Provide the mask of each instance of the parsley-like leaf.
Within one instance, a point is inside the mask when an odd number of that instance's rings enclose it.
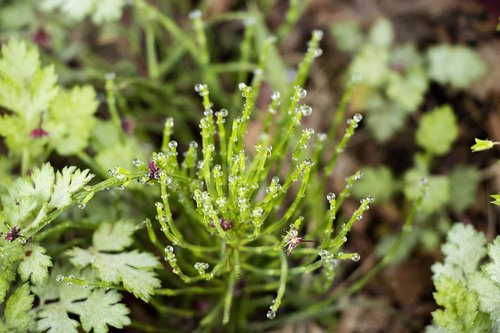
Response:
[[[113,225],[109,223],[103,223],[94,234],[93,241],[93,246],[88,249],[83,249],[76,247],[67,252],[70,257],[70,261],[77,267],[85,267],[90,264],[96,272],[97,277],[103,281],[115,284],[123,283],[123,286],[137,297],[147,301],[153,293],[155,288],[160,287],[160,282],[153,271],[159,264],[158,260],[151,254],[144,252],[139,252],[135,250],[130,252],[123,252],[115,254],[103,253],[103,251],[119,251],[131,244],[131,236],[134,229],[132,223],[121,221]]]
[[[113,224],[109,223],[105,223],[100,226],[93,235],[93,243],[95,248],[100,251],[119,251],[123,250],[132,244],[133,240],[132,235],[134,231],[134,224],[123,221],[118,222]]]
[[[0,60],[0,105],[13,113],[0,116],[0,136],[5,136],[7,146],[11,152],[18,154],[31,143],[30,132],[39,126],[42,114],[48,107],[50,102],[57,94],[58,88],[56,84],[57,78],[53,66],[42,67],[40,62],[37,48],[22,41],[11,40],[2,47],[2,56]],[[33,149],[38,147],[29,147]]]
[[[129,310],[124,305],[119,303],[121,295],[114,291],[106,292],[101,289],[95,289],[84,302],[73,302],[69,307],[69,311],[80,315],[80,320],[83,328],[86,332],[90,332],[93,328],[94,333],[104,333],[108,332],[108,325],[118,328],[122,328],[126,325],[130,324],[130,320],[128,317]]]
[[[69,167],[65,167],[61,172],[57,172],[56,179],[53,191],[49,205],[57,208],[61,208],[71,204],[71,195],[77,191],[83,188],[94,176],[90,174],[89,169],[82,171],[73,166]]]
[[[466,88],[474,81],[480,78],[486,73],[487,67],[485,61],[476,53],[470,48],[463,46],[457,46],[439,45],[433,47],[428,50],[427,56],[429,63],[429,74],[431,78],[439,83],[444,84],[448,83],[454,87],[461,89]]]
[[[466,333],[480,333],[487,332],[490,325],[488,315],[479,310],[479,300],[475,293],[468,290],[464,281],[458,281],[448,276],[441,276],[435,283],[437,291],[433,294],[437,303],[445,308],[439,309],[432,313],[434,321],[439,325],[448,329],[453,332]]]
[[[442,247],[442,251],[445,257],[444,263],[437,263],[432,266],[432,271],[434,272],[433,279],[437,279],[441,275],[450,276],[457,280],[463,280],[467,274],[473,273],[477,268],[480,261],[486,254],[486,240],[483,234],[474,230],[473,226],[456,223],[448,233],[447,241]]]
[[[88,145],[88,141],[95,122],[94,113],[96,112],[98,104],[96,98],[96,94],[93,88],[89,86],[84,86],[80,87],[75,87],[69,91],[65,90],[60,90],[51,105],[49,116],[46,123],[45,128],[50,134],[50,139],[54,142],[54,146],[58,153],[62,155],[68,155],[76,153],[82,150]]]
[[[78,285],[56,282],[56,275],[68,273],[56,267],[52,272],[48,283],[42,286],[36,286],[32,287],[33,291],[40,299],[41,304],[45,304],[37,312],[37,330],[50,333],[77,333],[79,325],[77,321],[69,317],[69,313],[79,315],[82,327],[87,333],[93,329],[95,333],[108,332],[108,326],[120,328],[130,324],[130,319],[128,318],[129,310],[125,305],[118,303],[121,299],[121,295],[115,291],[111,290],[106,292],[101,289],[93,289],[92,285],[85,288]],[[92,280],[94,277],[90,271],[83,271],[80,275],[80,279]]]
[[[458,130],[457,119],[451,107],[447,105],[435,109],[425,114],[422,118],[416,136],[417,143],[428,152],[435,155],[444,155],[449,151],[452,144],[458,136]]]
[[[19,265],[18,270],[22,279],[26,282],[29,278],[32,283],[37,285],[41,284],[45,281],[49,274],[48,270],[52,265],[52,261],[50,257],[44,253],[46,253],[45,248],[35,244],[30,244],[24,248],[24,256],[22,260]]]
[[[14,331],[21,332],[27,330],[28,327],[32,318],[30,311],[33,305],[34,297],[30,292],[29,285],[26,283],[17,289],[9,298],[6,303],[5,308],[5,326],[8,328],[7,331]]]

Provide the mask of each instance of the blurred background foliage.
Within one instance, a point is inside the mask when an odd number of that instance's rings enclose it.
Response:
[[[350,97],[346,117],[358,112],[364,113],[366,121],[337,163],[330,185],[338,192],[343,188],[344,178],[362,168],[365,177],[352,189],[358,198],[374,195],[377,207],[366,214],[364,223],[355,226],[349,246],[361,253],[362,264],[351,266],[345,274],[362,275],[393,242],[418,191],[417,183],[423,176],[429,180],[428,194],[417,217],[417,226],[399,254],[399,263],[377,277],[346,304],[341,304],[340,316],[301,322],[299,327],[314,329],[336,325],[338,332],[419,332],[431,320],[430,313],[436,306],[432,298],[431,264],[440,258],[439,245],[452,225],[458,221],[473,225],[491,239],[498,233],[498,209],[487,205],[490,193],[500,193],[500,170],[498,150],[490,154],[472,155],[469,148],[476,137],[500,141],[500,67],[498,63],[500,40],[495,30],[500,12],[500,5],[494,0],[469,1],[465,0],[361,1],[334,0],[286,1],[119,1],[2,0],[0,4],[0,40],[4,42],[13,37],[32,40],[42,51],[42,63],[54,63],[60,85],[93,84],[99,101],[96,121],[88,148],[76,155],[50,158],[57,166],[72,162],[89,166],[102,177],[115,165],[129,165],[133,158],[144,158],[160,146],[164,118],[173,117],[176,124],[175,138],[183,150],[198,136],[199,102],[192,86],[200,82],[208,83],[216,107],[227,107],[230,118],[241,106],[241,99],[233,87],[250,80],[257,65],[259,53],[266,38],[275,34],[277,41],[272,47],[264,75],[266,82],[257,103],[263,109],[272,90],[287,94],[311,31],[318,28],[324,30],[323,53],[312,68],[306,101],[316,111],[307,120],[307,126],[326,132],[330,123],[340,127],[342,116],[334,113],[346,89]],[[7,184],[18,166],[5,157],[6,147],[0,140],[0,178]],[[112,204],[122,206],[121,214],[133,214],[145,207],[130,207],[131,197],[126,197],[122,204],[115,199]],[[104,102],[111,91],[116,99],[118,120]],[[104,216],[110,215],[105,200],[91,208]],[[206,35],[201,34],[196,22],[197,9],[201,9]],[[357,199],[346,202],[346,216],[353,212]],[[255,142],[257,130],[250,125],[248,143]],[[355,87],[348,84],[352,80],[359,82]],[[83,214],[76,210],[68,216]]]

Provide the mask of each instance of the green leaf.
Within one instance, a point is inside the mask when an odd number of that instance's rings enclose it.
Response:
[[[94,289],[91,285],[84,288],[80,285],[56,282],[56,276],[60,274],[68,274],[69,270],[62,270],[58,266],[51,271],[51,276],[46,284],[32,287],[33,291],[45,304],[37,313],[38,317],[37,322],[37,331],[52,333],[78,333],[78,321],[69,317],[69,313],[75,314],[80,316],[80,321],[84,330],[88,332],[93,329],[96,332],[108,332],[108,326],[112,326],[118,328],[122,328],[130,323],[128,316],[129,311],[125,305],[118,303],[121,299],[121,295],[113,290],[106,292],[101,289]],[[90,281],[95,279],[89,270],[79,273],[78,278]]]
[[[457,281],[448,276],[442,276],[435,281],[436,291],[434,295],[436,303],[444,308],[444,310],[439,309],[431,313],[436,324],[454,332],[465,333],[473,333],[488,332],[490,325],[488,314],[479,311],[479,302],[477,294],[467,289],[464,281]]]
[[[52,189],[54,184],[55,176],[53,167],[48,163],[44,163],[41,168],[33,168],[31,176],[33,183],[34,188],[32,194],[34,196],[41,202],[46,202],[49,200],[52,193]]]
[[[407,117],[404,111],[397,105],[380,97],[372,96],[367,102],[367,111],[366,120],[368,126],[373,133],[378,142],[385,142],[391,138],[396,133],[403,128]]]
[[[103,223],[94,234],[93,241],[93,247],[87,249],[83,249],[76,247],[67,252],[70,258],[70,262],[77,267],[84,267],[91,265],[100,280],[114,284],[118,284],[123,283],[123,286],[137,297],[147,301],[153,293],[155,288],[160,287],[160,282],[156,277],[154,270],[159,264],[157,258],[150,254],[145,252],[132,251],[114,254],[99,252],[102,251],[120,251],[132,243],[131,235],[133,231],[133,225],[128,222],[119,222],[114,226],[109,223]]]
[[[446,243],[442,246],[442,250],[444,257],[444,263],[437,263],[432,266],[433,275],[433,279],[436,280],[442,275],[451,277],[457,280],[463,280],[469,274],[475,272],[481,259],[486,255],[486,240],[483,234],[477,231],[470,225],[466,225],[458,223],[453,225],[448,234]]]
[[[37,48],[23,41],[11,40],[2,47],[2,56],[0,60],[0,105],[13,113],[0,115],[0,136],[4,136],[9,150],[16,154],[20,154],[28,145],[32,151],[39,150],[44,141],[30,139],[30,132],[39,126],[42,114],[48,107],[50,102],[57,94],[58,88],[56,84],[57,78],[52,66],[42,68]]]
[[[485,268],[485,270],[491,279],[495,282],[499,284],[500,284],[500,237],[496,237],[496,238],[493,243],[489,246],[488,250],[488,254],[492,261],[491,264],[487,265]]]
[[[477,293],[480,304],[480,309],[484,312],[490,314],[490,318],[494,321],[496,326],[500,326],[500,289],[498,285],[483,273],[478,272],[472,275],[469,279],[469,285],[472,290]]]
[[[150,254],[145,252],[140,253],[134,250],[130,252],[115,254],[101,254],[97,256],[93,265],[96,269],[98,277],[104,281],[117,284],[123,281],[123,286],[137,297],[147,301],[154,292],[154,289],[160,287],[160,282],[153,271],[153,269],[159,266],[158,260]]]
[[[369,39],[372,44],[378,47],[383,47],[387,48],[392,44],[394,37],[394,32],[393,27],[391,23],[388,19],[383,18],[379,18],[374,24],[371,28],[369,34]]]
[[[32,283],[38,285],[43,283],[47,278],[49,274],[48,269],[52,266],[52,262],[51,257],[47,256],[45,248],[32,243],[25,247],[24,252],[24,256],[22,260],[19,264],[18,270],[21,277],[26,282],[29,278]]]
[[[0,61],[0,105],[11,111],[23,116],[28,123],[32,125],[37,125],[39,120],[39,116],[42,111],[48,108],[49,102],[53,99],[56,94],[58,89],[56,85],[57,77],[52,66],[42,68],[39,58],[39,53],[37,48],[23,41],[11,40],[2,46],[2,57]]]
[[[97,109],[98,103],[96,99],[96,94],[93,88],[89,86],[84,86],[80,87],[74,87],[71,91],[61,90],[52,102],[50,110],[46,123],[45,128],[50,134],[50,139],[52,144],[59,154],[64,155],[74,154],[86,148],[95,122],[94,114]]]
[[[360,75],[362,79],[362,83],[377,87],[381,85],[386,81],[388,72],[389,53],[388,49],[367,45],[356,55],[351,64],[348,71],[348,75],[352,76],[355,75]]]
[[[79,21],[83,20],[87,16],[91,16],[93,22],[99,24],[104,22],[117,20],[121,17],[123,9],[126,3],[124,0],[105,0],[101,1],[93,0],[43,0],[41,3],[41,8],[46,11],[50,11],[58,9],[62,11],[66,15],[72,19]]]
[[[450,205],[455,211],[462,212],[472,205],[476,197],[476,193],[479,175],[477,169],[473,167],[457,167],[450,173]]]
[[[449,84],[454,87],[460,89],[466,88],[474,81],[482,77],[487,72],[487,66],[484,60],[478,54],[468,47],[462,46],[457,46],[439,45],[430,48],[427,53],[429,65],[429,74],[432,79],[442,84]]]
[[[430,325],[426,327],[425,333],[454,333],[444,328],[438,326],[432,325]]]
[[[374,168],[366,168],[362,170],[363,174],[363,178],[354,184],[352,192],[359,198],[364,198],[370,195],[376,198],[377,202],[381,203],[390,200],[396,189],[396,185],[391,170],[385,166],[382,166]]]
[[[79,315],[83,329],[87,332],[94,331],[94,333],[104,333],[108,332],[108,325],[118,328],[122,328],[126,325],[130,325],[130,320],[128,317],[129,311],[124,305],[119,303],[121,299],[121,295],[113,291],[106,292],[101,289],[95,289],[84,302],[79,302],[71,303],[69,309],[70,311]]]
[[[129,222],[124,221],[120,221],[114,224],[108,223],[103,223],[93,235],[93,243],[95,248],[100,251],[119,251],[123,250],[132,244],[133,240],[132,236],[135,228],[133,224]]]
[[[342,22],[334,23],[331,27],[331,33],[336,43],[338,48],[342,51],[348,53],[353,53],[362,47],[364,42],[364,38],[358,23],[353,21]]]
[[[76,192],[81,189],[93,178],[93,174],[90,174],[88,169],[82,171],[73,166],[65,167],[62,171],[58,171],[56,175],[56,179],[51,198],[49,205],[53,207],[60,208],[67,206],[71,204],[71,196]]]
[[[418,144],[428,152],[434,155],[444,155],[449,151],[452,144],[458,136],[458,126],[456,117],[451,107],[447,105],[435,109],[425,114],[422,118],[418,129],[416,138]]]
[[[33,305],[34,297],[30,292],[29,284],[25,283],[14,292],[6,302],[5,311],[5,321],[8,328],[14,329],[20,332],[26,330],[30,324],[32,317],[30,311]]]
[[[476,152],[490,149],[494,146],[494,142],[490,140],[483,140],[475,138],[475,144],[472,146],[471,147],[472,152]]]
[[[22,245],[18,242],[8,242],[0,238],[0,247],[2,250],[2,260],[0,260],[0,303],[4,301],[6,295],[10,288],[11,284],[15,279],[15,265],[21,258],[23,254],[23,249]]]
[[[416,169],[410,169],[404,176],[404,189],[405,197],[409,200],[415,200],[418,196],[420,192],[419,184],[422,179],[426,178],[428,182],[426,195],[424,197],[422,203],[422,210],[429,214],[437,211],[445,206],[449,202],[450,196],[450,189],[449,178],[446,176],[429,176],[425,173]]]
[[[497,195],[491,195],[491,196],[493,200],[493,201],[490,202],[496,205],[500,205],[500,194],[495,194]]]
[[[68,314],[63,307],[51,306],[46,308],[42,308],[38,313],[39,318],[38,320],[37,329],[44,332],[51,333],[76,333],[78,332],[77,328],[79,324],[78,321],[71,319]]]
[[[425,93],[428,87],[428,82],[427,77],[423,69],[417,68],[410,69],[403,75],[396,72],[392,72],[388,75],[388,79],[386,91],[388,97],[400,105],[402,109],[407,113],[412,113],[416,111],[418,106],[422,103]]]

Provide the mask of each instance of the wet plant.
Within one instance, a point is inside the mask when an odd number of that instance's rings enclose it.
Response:
[[[363,118],[355,113],[342,125],[351,88],[356,82],[351,82],[337,110],[332,130],[322,134],[302,125],[302,120],[313,112],[313,108],[303,102],[308,93],[304,88],[309,69],[322,52],[319,45],[323,32],[313,31],[307,51],[289,88],[266,95],[261,89],[275,39],[265,39],[252,79],[238,85],[242,108],[217,109],[211,95],[214,78],[206,53],[200,59],[206,81],[193,86],[201,98],[200,140],[185,145],[174,140],[174,119],[166,118],[160,149],[144,159],[140,150],[131,165],[119,165],[109,170],[109,177],[93,185],[90,171],[68,166],[57,172],[49,163],[39,163],[54,150],[61,155],[76,155],[102,175],[98,148],[95,158],[86,154],[91,124],[83,130],[67,133],[59,126],[62,110],[67,103],[87,104],[89,110],[82,110],[89,124],[100,122],[100,130],[122,127],[116,105],[113,74],[106,78],[106,98],[111,120],[105,121],[94,119],[96,105],[93,90],[81,96],[78,89],[59,98],[53,70],[41,67],[36,51],[20,42],[13,42],[4,48],[3,85],[23,98],[9,99],[9,95],[0,95],[0,104],[8,110],[1,118],[7,125],[0,132],[20,167],[22,174],[7,187],[2,186],[1,201],[0,275],[1,331],[77,332],[80,328],[87,332],[106,332],[111,327],[121,328],[131,324],[136,330],[155,331],[155,325],[137,320],[122,300],[122,293],[129,292],[138,299],[149,303],[168,331],[182,327],[200,331],[258,331],[312,317],[327,326],[333,323],[322,315],[337,311],[337,300],[358,291],[368,280],[393,261],[400,246],[411,233],[415,210],[422,203],[423,191],[418,195],[399,236],[380,262],[360,278],[339,288],[337,283],[344,275],[342,261],[360,261],[360,254],[348,250],[348,234],[355,223],[360,223],[373,200],[370,196],[362,199],[352,211],[341,209],[353,186],[363,175],[359,172],[345,179],[345,187],[338,193],[329,192],[334,167]],[[199,12],[191,14],[198,36],[198,46],[206,52]],[[9,63],[30,59],[28,70],[16,76]],[[270,101],[264,111],[256,106],[259,96]],[[256,138],[249,134],[249,126],[258,126],[262,129]],[[79,145],[68,145],[64,138],[76,140]],[[77,233],[64,239],[70,228]],[[136,211],[133,219],[125,214]],[[126,208],[119,206],[123,198]]]

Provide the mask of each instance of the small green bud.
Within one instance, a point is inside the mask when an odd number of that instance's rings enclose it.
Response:
[[[494,142],[490,140],[482,140],[475,138],[475,142],[477,142],[472,146],[471,147],[472,152],[476,152],[490,149],[491,148],[494,146]]]

